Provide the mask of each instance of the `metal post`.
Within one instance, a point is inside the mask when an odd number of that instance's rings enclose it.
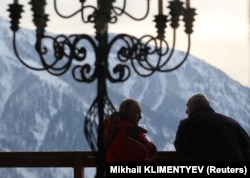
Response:
[[[110,11],[110,6],[112,2],[112,0],[105,1],[101,0],[98,0],[97,12],[96,17],[95,23],[96,31],[96,38],[98,42],[97,53],[96,67],[97,83],[97,90],[98,114],[99,119],[98,134],[97,144],[98,148],[98,152],[96,160],[97,160],[97,169],[96,178],[101,178],[105,177],[105,160],[104,139],[103,134],[104,130],[103,126],[104,112],[104,107],[105,103],[104,102],[106,95],[107,97],[106,78],[107,74],[106,74],[108,62],[108,53],[107,55],[108,47],[108,27]]]

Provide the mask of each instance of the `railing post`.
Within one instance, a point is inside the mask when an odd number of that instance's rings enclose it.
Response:
[[[81,166],[75,166],[74,169],[74,178],[85,178],[83,177],[84,173],[84,168]]]
[[[81,155],[80,157],[76,157],[78,156],[76,154],[74,157],[74,162],[73,166],[74,164],[73,170],[74,168],[74,178],[84,178],[84,169]]]

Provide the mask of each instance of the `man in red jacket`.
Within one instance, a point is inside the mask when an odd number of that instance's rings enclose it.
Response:
[[[111,143],[108,148],[106,156],[106,162],[127,161],[142,161],[151,160],[155,158],[157,151],[155,144],[153,143],[145,136],[148,131],[143,128],[141,128],[138,124],[141,118],[141,106],[136,100],[132,99],[126,99],[121,102],[119,109],[119,113],[115,113],[109,118],[105,120],[105,136],[107,137],[113,134],[115,135]],[[115,122],[117,129],[116,133],[111,133],[111,127],[112,129]]]

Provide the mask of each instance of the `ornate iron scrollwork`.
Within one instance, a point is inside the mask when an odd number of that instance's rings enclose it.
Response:
[[[56,13],[63,18],[70,18],[80,13],[83,23],[93,23],[96,33],[95,37],[86,34],[74,35],[53,35],[46,33],[45,28],[49,19],[45,11],[46,0],[32,0],[30,3],[33,14],[33,21],[36,27],[36,43],[34,45],[39,57],[39,65],[34,66],[23,59],[19,54],[17,44],[17,35],[19,20],[23,11],[22,6],[17,3],[11,4],[9,9],[11,21],[11,28],[13,32],[13,45],[15,53],[20,62],[27,67],[33,70],[45,70],[53,75],[61,76],[70,70],[75,81],[90,83],[97,79],[97,96],[90,107],[85,118],[84,132],[90,146],[93,151],[98,151],[97,158],[100,164],[98,168],[102,171],[97,171],[97,177],[102,177],[105,152],[112,138],[104,140],[103,133],[103,121],[105,117],[116,110],[109,98],[107,92],[106,79],[114,83],[126,81],[132,72],[136,72],[140,76],[147,77],[157,72],[170,72],[178,68],[184,63],[188,56],[190,48],[190,35],[193,31],[193,25],[195,13],[195,9],[188,7],[183,7],[183,2],[176,0],[170,1],[168,7],[170,11],[169,15],[165,15],[161,13],[155,16],[155,20],[157,32],[156,37],[151,35],[144,35],[140,38],[125,34],[114,35],[110,40],[108,36],[108,23],[115,24],[118,20],[118,16],[125,15],[136,21],[142,21],[149,15],[150,5],[150,0],[146,0],[146,9],[145,14],[138,18],[131,15],[127,10],[127,1],[123,0],[121,7],[114,5],[115,0],[97,0],[97,6],[87,5],[85,0],[79,0],[80,5],[78,9],[69,15],[63,15],[59,10],[58,5],[58,1],[54,0],[54,8]],[[172,62],[171,60],[174,52],[176,40],[176,31],[179,25],[179,20],[182,15],[185,26],[185,32],[187,35],[187,50],[185,55],[177,61]],[[165,31],[167,27],[168,22],[173,31],[173,41],[171,47],[165,38]],[[111,57],[108,55],[116,53],[116,60],[111,62]],[[114,126],[113,131],[117,131]],[[91,12],[90,14],[86,15],[87,12]]]

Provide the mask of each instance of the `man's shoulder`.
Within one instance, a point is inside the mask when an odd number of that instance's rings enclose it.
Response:
[[[216,113],[218,112],[214,113],[214,114],[216,118],[221,120],[221,121],[230,123],[238,125],[239,123],[233,118],[224,114],[220,113]]]
[[[190,123],[190,119],[189,118],[185,118],[181,120],[180,121],[180,125],[184,125],[188,123],[189,121]]]
[[[185,118],[185,119],[180,120],[179,125],[179,127],[182,127],[187,125],[190,121],[190,119],[189,118]]]

